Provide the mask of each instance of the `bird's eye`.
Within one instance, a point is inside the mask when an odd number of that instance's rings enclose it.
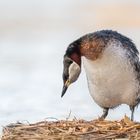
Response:
[[[69,64],[69,65],[73,63],[70,59],[67,63]]]

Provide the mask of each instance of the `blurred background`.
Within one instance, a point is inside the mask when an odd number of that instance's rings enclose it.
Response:
[[[97,118],[101,115],[102,109],[94,103],[89,94],[87,84],[85,73],[83,69],[79,79],[76,83],[70,86],[66,95],[61,100],[62,80],[62,73],[63,67],[62,62],[64,53],[68,44],[85,34],[91,32],[104,29],[110,29],[115,30],[131,38],[140,50],[140,1],[138,0],[94,0],[58,0],[60,1],[52,0],[0,0],[0,125],[1,127],[10,123],[18,121],[24,122],[28,121],[31,123],[51,117],[59,119],[65,119],[71,111],[71,118],[75,117],[89,120]],[[121,119],[126,114],[130,116],[129,106],[123,105],[111,111],[106,119]],[[140,106],[135,113],[135,120],[140,121]]]

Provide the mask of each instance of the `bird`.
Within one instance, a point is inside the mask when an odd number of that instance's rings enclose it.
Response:
[[[86,73],[87,81],[90,95],[98,106],[99,105],[103,110],[103,112],[100,118],[102,121],[108,116],[109,109],[113,109],[117,107],[122,104],[125,104],[129,106],[131,113],[131,117],[132,122],[134,119],[134,115],[135,107],[138,107],[140,100],[140,71],[139,52],[136,46],[131,39],[122,34],[112,30],[100,30],[90,33],[86,34],[69,44],[64,55],[63,60],[63,72],[62,76],[63,80],[63,87],[61,95],[63,97],[67,90],[69,86],[73,83],[78,79],[81,72],[81,65],[83,65]]]

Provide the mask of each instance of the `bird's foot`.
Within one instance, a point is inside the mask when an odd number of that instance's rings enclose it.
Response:
[[[108,112],[109,108],[104,108],[103,111],[103,113],[101,117],[99,117],[99,120],[102,121],[105,119],[108,114]]]
[[[102,116],[97,119],[100,121],[104,121],[106,119]]]

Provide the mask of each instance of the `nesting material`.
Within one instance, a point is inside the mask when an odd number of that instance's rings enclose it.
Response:
[[[11,124],[3,128],[3,135],[1,140],[84,140],[88,139],[95,140],[120,139],[119,138],[134,140],[133,139],[139,140],[140,138],[140,123],[132,122],[126,115],[123,120],[117,121],[113,121],[103,120],[105,121],[97,120],[90,121],[80,120],[74,119],[74,120],[48,121],[44,121],[33,124],[20,124],[22,123]]]

